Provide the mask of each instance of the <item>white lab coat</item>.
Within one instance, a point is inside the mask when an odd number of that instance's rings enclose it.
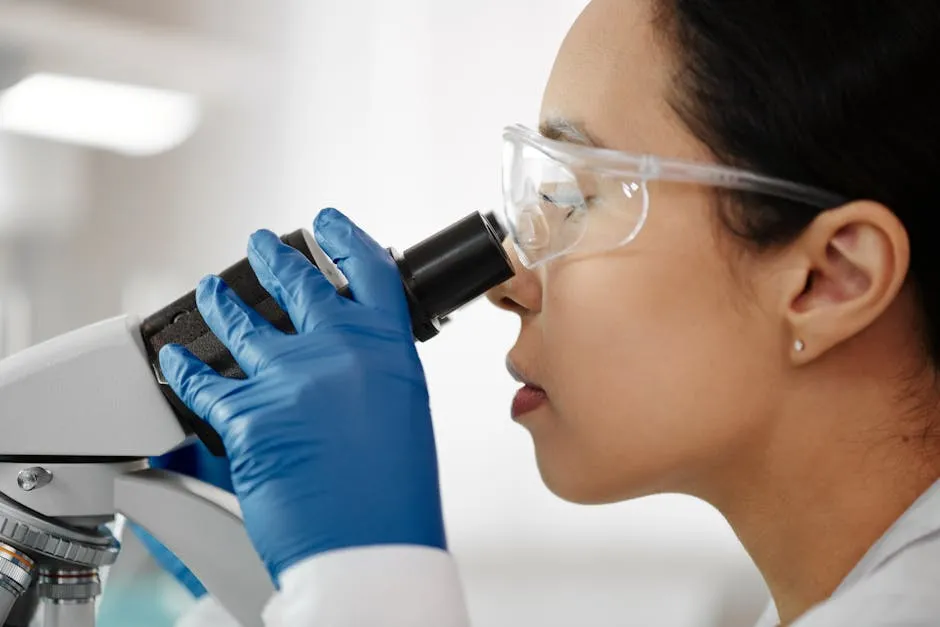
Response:
[[[789,627],[940,627],[940,480],[921,496],[886,532],[870,549],[828,600],[816,606]],[[756,627],[777,627],[779,620],[775,606],[771,602]],[[844,524],[849,528],[853,521],[847,520]]]
[[[263,615],[267,627],[470,627],[456,564],[447,553],[433,549],[388,546],[348,550],[324,554],[301,563],[282,574],[282,590],[270,601]],[[911,506],[867,553],[830,598],[810,611],[789,627],[940,627],[940,480]],[[205,598],[177,627],[238,627],[211,600]],[[776,627],[779,620],[772,602],[755,627]]]
[[[302,562],[281,574],[281,590],[269,602],[263,615],[265,627],[441,627],[469,627],[469,619],[455,562],[449,554],[437,549],[407,546],[379,546],[329,552]],[[179,621],[175,627],[241,627],[208,595]]]

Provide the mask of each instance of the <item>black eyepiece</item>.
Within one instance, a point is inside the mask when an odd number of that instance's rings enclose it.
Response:
[[[476,212],[401,253],[388,249],[398,265],[409,304],[415,340],[425,341],[437,335],[446,316],[514,275],[512,264],[502,244],[506,232],[494,214],[483,215]],[[166,344],[183,344],[197,357],[224,376],[238,379],[245,376],[227,349],[211,332],[200,314],[193,291],[143,321],[141,331],[152,366],[163,391],[188,435],[195,433],[215,455],[224,455],[224,447],[218,434],[206,423],[191,413],[166,384],[159,366],[159,351]],[[288,316],[261,286],[246,258],[219,274],[220,278],[248,305],[279,329],[288,333],[296,332]],[[306,230],[299,230],[282,237],[284,242],[300,251],[336,285],[340,294],[349,295],[348,284],[331,261],[317,246],[315,239]]]
[[[398,264],[410,303],[415,336],[420,342],[436,335],[440,328],[440,321],[449,314],[512,277],[515,272],[502,244],[503,234],[495,228],[496,219],[474,213],[405,251],[403,256],[391,251]]]

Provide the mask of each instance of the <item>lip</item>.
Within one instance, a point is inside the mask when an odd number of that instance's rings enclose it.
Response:
[[[514,397],[511,408],[512,419],[517,420],[523,416],[534,411],[546,403],[548,399],[544,390],[527,385],[522,387]]]
[[[508,356],[506,362],[506,366],[512,378],[524,385],[516,394],[512,402],[511,411],[512,418],[515,420],[537,409],[549,400],[546,391],[535,383],[525,375],[521,371],[512,361]]]
[[[528,387],[544,391],[545,390],[535,383],[532,379],[525,375],[523,371],[513,362],[511,357],[507,356],[506,361],[506,369],[514,380]]]

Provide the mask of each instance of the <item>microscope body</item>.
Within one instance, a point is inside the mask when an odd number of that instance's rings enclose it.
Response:
[[[141,335],[139,318],[122,316],[74,331],[0,361],[0,416],[5,434],[0,446],[0,613],[6,608],[10,627],[28,627],[17,615],[17,605],[42,606],[44,627],[94,627],[94,601],[101,590],[98,570],[115,563],[121,546],[105,526],[120,514],[148,531],[181,559],[228,612],[245,627],[261,627],[261,611],[275,590],[245,531],[235,496],[198,480],[150,468],[147,458],[167,453],[192,441],[160,390]]]
[[[144,320],[128,314],[75,330],[0,361],[0,627],[34,627],[35,610],[42,608],[42,627],[95,627],[95,600],[101,591],[99,569],[115,563],[121,547],[106,526],[119,514],[143,528],[183,561],[224,609],[244,627],[261,627],[262,611],[275,589],[245,530],[236,497],[212,485],[175,473],[149,468],[148,459],[171,452],[199,438],[215,455],[225,455],[221,437],[180,402],[165,380],[159,366],[159,349],[169,343],[182,344],[223,376],[238,378],[245,375],[199,315],[193,291]],[[502,242],[505,233],[494,217],[474,213],[400,254],[388,250],[399,267],[417,341],[434,338],[446,316],[514,275]],[[219,274],[245,302],[283,332],[294,333],[288,317],[259,284],[246,259]],[[319,267],[342,295],[350,296],[346,279],[308,232],[301,230],[281,238]]]

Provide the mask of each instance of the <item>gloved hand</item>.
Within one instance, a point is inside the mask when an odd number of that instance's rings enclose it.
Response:
[[[408,307],[396,265],[387,252],[337,210],[324,210],[314,223],[315,238],[350,281],[351,299],[344,298],[303,255],[266,230],[251,236],[247,256],[262,285],[289,315],[298,333],[285,335],[244,304],[218,277],[206,277],[197,288],[197,305],[211,330],[226,345],[248,378],[241,380],[223,378],[180,346],[166,346],[160,353],[161,365],[168,382],[183,402],[219,432],[227,449],[235,492],[240,502],[247,531],[276,585],[284,570],[305,559],[334,549],[403,543],[446,549],[439,490],[437,460],[425,377],[414,342]]]
[[[214,456],[201,442],[197,441],[168,454],[150,459],[151,468],[161,468],[193,477],[230,492],[234,492],[227,458]],[[130,522],[128,526],[140,540],[160,566],[172,575],[198,599],[206,594],[206,589],[196,577],[179,558],[140,526]]]

